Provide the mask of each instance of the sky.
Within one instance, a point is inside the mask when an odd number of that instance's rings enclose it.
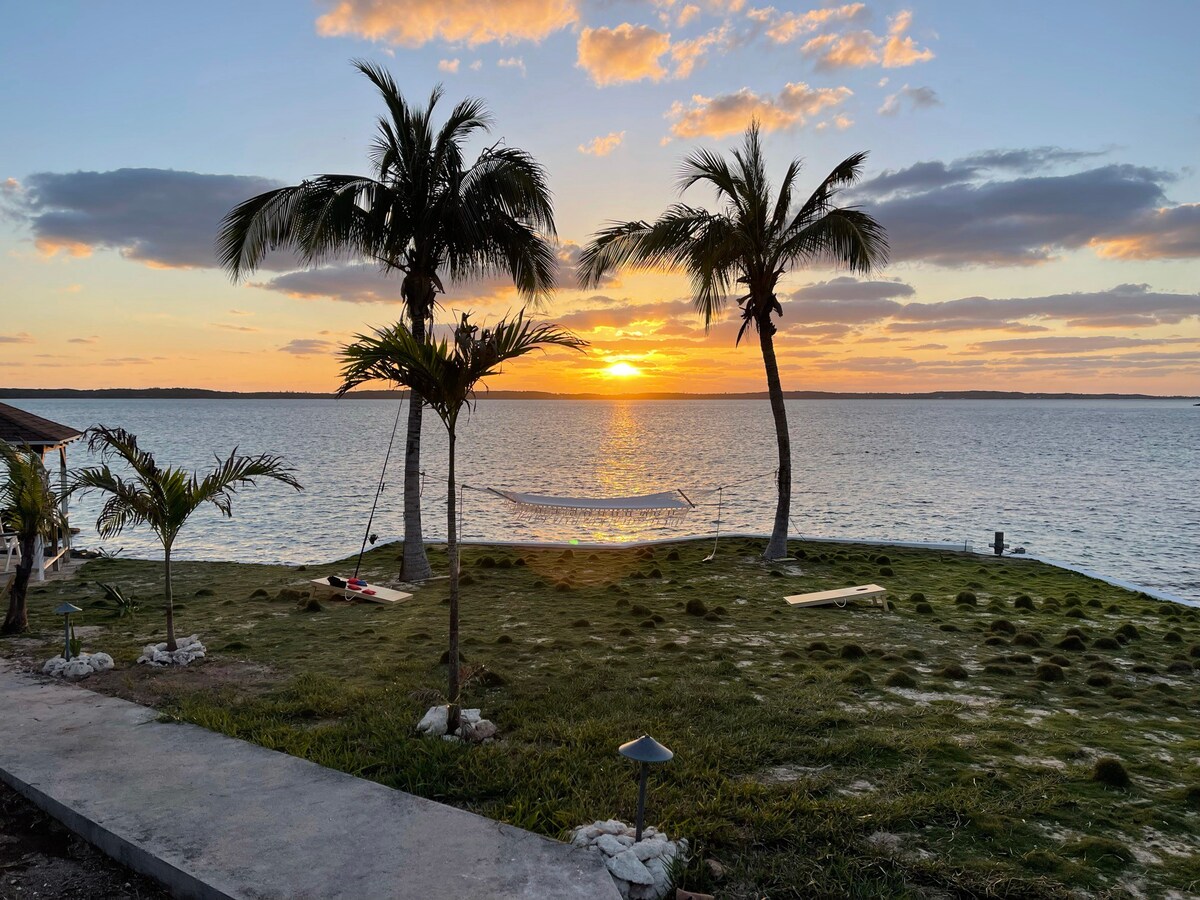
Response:
[[[733,0],[264,0],[197,4],[57,2],[5,4],[0,54],[0,387],[177,387],[325,391],[337,388],[337,350],[360,332],[400,319],[399,280],[354,262],[299,271],[278,257],[238,284],[218,267],[212,244],[222,217],[242,199],[320,173],[369,173],[368,149],[383,105],[352,59],[383,64],[413,102],[444,84],[443,110],[466,96],[482,97],[495,117],[493,132],[468,147],[468,160],[496,141],[529,151],[547,168],[555,200],[560,287],[538,313],[590,341],[586,355],[557,351],[516,361],[490,388],[571,392],[742,392],[766,388],[757,341],[734,345],[738,322],[727,317],[706,331],[680,273],[620,272],[594,290],[579,290],[570,267],[582,247],[605,222],[654,218],[676,199],[679,162],[698,146],[728,153],[752,118],[760,121],[771,172],[777,181],[792,158],[804,160],[798,192],[805,197],[831,168],[854,152],[869,152],[863,179],[838,199],[873,214],[889,233],[891,260],[875,274],[853,276],[823,262],[791,270],[781,281],[778,352],[784,389],[847,391],[1005,390],[1200,394],[1200,68],[1193,63],[1200,8],[1194,0],[972,3],[950,0],[818,4]],[[466,311],[493,319],[522,305],[511,287],[496,279],[447,286],[441,319]],[[716,210],[713,195],[697,186],[684,199]]]

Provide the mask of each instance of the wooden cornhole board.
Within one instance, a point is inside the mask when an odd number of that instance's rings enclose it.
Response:
[[[850,600],[859,599],[867,599],[873,604],[887,610],[886,588],[873,584],[834,590],[789,596],[784,599],[790,606],[807,607],[815,607],[831,605],[845,607]]]
[[[362,590],[352,589],[348,586],[343,589],[330,584],[326,578],[311,579],[312,584],[340,594],[347,600],[357,599],[369,602],[386,603],[402,602],[411,598],[412,594],[367,583],[366,587],[375,593],[369,595]]]

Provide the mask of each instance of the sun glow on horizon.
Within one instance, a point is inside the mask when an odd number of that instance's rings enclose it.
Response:
[[[604,370],[602,374],[608,377],[622,378],[637,377],[643,374],[639,369],[627,362],[621,361],[612,364]]]

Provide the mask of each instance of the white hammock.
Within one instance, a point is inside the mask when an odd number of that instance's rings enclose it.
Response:
[[[515,504],[517,518],[526,521],[563,522],[627,520],[654,521],[666,524],[679,521],[696,505],[680,490],[625,497],[596,498],[584,497],[560,497],[487,488],[490,492]]]

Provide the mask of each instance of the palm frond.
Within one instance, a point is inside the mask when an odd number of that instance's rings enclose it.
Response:
[[[341,394],[367,381],[382,380],[410,388],[452,429],[462,408],[472,400],[478,384],[485,378],[499,373],[506,362],[542,348],[556,346],[582,350],[587,343],[559,326],[525,319],[523,310],[512,318],[503,318],[494,325],[482,329],[471,324],[469,314],[464,314],[451,342],[444,339],[425,342],[417,341],[403,323],[375,329],[372,335],[357,335],[356,340],[341,351],[343,361]]]

